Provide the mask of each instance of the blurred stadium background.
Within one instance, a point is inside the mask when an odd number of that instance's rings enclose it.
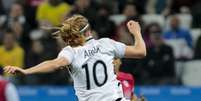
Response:
[[[108,37],[122,42],[129,45],[134,42],[125,26],[126,22],[131,19],[139,21],[141,23],[143,36],[147,46],[148,54],[146,58],[142,60],[128,59],[122,59],[121,71],[132,73],[135,78],[135,82],[136,86],[135,91],[138,95],[144,95],[148,101],[199,101],[201,98],[201,29],[201,0],[0,0],[0,65],[2,68],[6,65],[13,65],[27,68],[37,64],[45,60],[57,57],[57,54],[64,45],[61,40],[52,38],[51,31],[42,30],[41,27],[46,26],[58,26],[67,17],[74,14],[81,14],[88,18],[94,32],[94,37],[98,39],[99,38]],[[9,79],[12,83],[16,85],[20,97],[20,101],[77,101],[72,86],[72,80],[65,69],[53,73],[24,76],[19,75],[15,76],[4,74],[3,77]]]

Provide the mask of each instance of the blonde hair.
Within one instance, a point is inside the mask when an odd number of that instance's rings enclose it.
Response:
[[[69,45],[73,47],[79,46],[84,44],[85,40],[85,38],[83,34],[90,29],[90,27],[88,21],[84,16],[80,15],[75,15],[67,19],[63,22],[61,27],[58,27],[59,31],[58,31],[52,34],[61,38],[62,38],[63,41],[68,45]]]

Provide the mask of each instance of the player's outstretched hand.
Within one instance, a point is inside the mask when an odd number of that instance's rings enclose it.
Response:
[[[136,34],[140,34],[141,32],[141,28],[139,24],[140,23],[132,20],[130,20],[127,24],[127,25],[129,32],[130,32],[135,35]]]
[[[11,74],[19,74],[17,73],[25,75],[27,74],[25,70],[21,68],[13,66],[8,66],[4,67],[4,72]]]

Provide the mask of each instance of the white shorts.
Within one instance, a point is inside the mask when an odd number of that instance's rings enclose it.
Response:
[[[112,82],[114,83],[107,84],[101,87],[89,90],[76,90],[76,95],[78,96],[78,100],[81,101],[129,101],[131,100],[126,100],[123,96],[123,91],[121,85],[118,85],[118,82]]]

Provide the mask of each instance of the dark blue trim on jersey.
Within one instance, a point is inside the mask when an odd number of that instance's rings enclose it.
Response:
[[[93,39],[93,37],[92,37],[88,39],[85,41],[87,42]]]

